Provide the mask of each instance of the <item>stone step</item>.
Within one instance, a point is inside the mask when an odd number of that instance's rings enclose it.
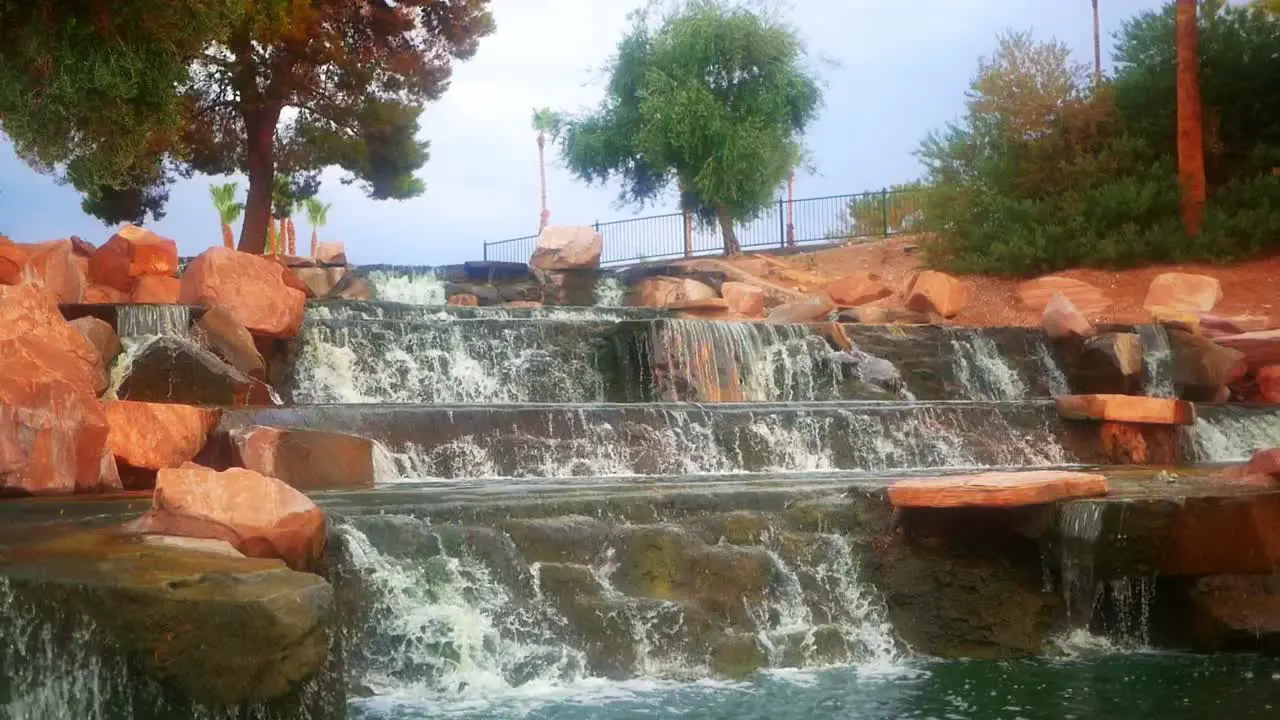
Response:
[[[968,507],[1012,507],[1052,503],[1068,499],[1106,495],[1109,489],[1106,477],[1098,474],[1057,471],[1026,471],[1022,472],[999,472],[899,481],[888,488],[888,497],[895,507],[920,507],[943,508]]]

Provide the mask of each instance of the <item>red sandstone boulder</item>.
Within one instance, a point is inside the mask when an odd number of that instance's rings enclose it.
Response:
[[[667,306],[676,313],[676,317],[684,319],[722,320],[744,320],[742,316],[732,311],[728,301],[722,298],[712,298],[708,299],[682,302]]]
[[[251,332],[269,337],[286,338],[295,336],[301,327],[306,297],[304,293],[288,286],[283,277],[285,268],[269,259],[217,246],[203,253],[190,264],[182,278],[179,299],[180,303],[223,308],[240,324]]]
[[[1251,367],[1257,367],[1275,364],[1280,364],[1280,330],[1267,330],[1219,337],[1214,340],[1217,344],[1224,347],[1238,350],[1244,353],[1246,360]]]
[[[91,304],[125,304],[130,302],[130,297],[128,294],[107,286],[90,284],[86,290],[84,302]]]
[[[1217,474],[1216,478],[1227,481],[1269,486],[1273,484],[1280,486],[1280,449],[1265,449],[1255,451],[1247,463],[1230,467]]]
[[[305,495],[283,482],[246,469],[235,468],[221,472],[189,463],[178,469],[159,470],[151,509],[133,526],[143,533],[224,540],[249,557],[280,558],[293,569],[303,571],[313,570],[323,553],[327,534],[327,522],[324,513]]]
[[[765,316],[765,294],[763,289],[749,284],[737,282],[724,282],[721,288],[721,294],[728,303],[731,312],[749,318],[759,318]]]
[[[351,489],[371,488],[375,484],[374,442],[368,438],[347,434],[306,430],[291,430],[255,426],[233,430],[230,434],[235,464],[269,477],[277,478],[300,490]]]
[[[22,345],[21,349],[11,345],[13,353],[27,355],[54,372],[55,376],[72,384],[93,396],[100,394],[107,387],[102,357],[95,346],[63,318],[58,308],[55,296],[46,290],[26,285],[14,286],[0,286],[0,343],[10,342]]]
[[[0,284],[13,285],[21,283],[23,279],[23,271],[27,263],[27,254],[5,236],[0,236]]]
[[[1073,337],[1087,337],[1094,334],[1094,329],[1090,323],[1068,298],[1063,293],[1055,293],[1046,306],[1041,316],[1041,324],[1047,335],[1053,339],[1061,339]]]
[[[87,259],[91,257],[97,248],[91,243],[76,235],[72,235],[69,239],[75,254],[80,257]]]
[[[98,351],[104,367],[109,366],[122,349],[121,343],[115,331],[110,324],[98,318],[90,316],[85,316],[71,321],[68,323],[89,340]]]
[[[906,307],[912,311],[924,313],[935,313],[945,318],[955,317],[968,304],[970,289],[967,283],[944,273],[933,271],[925,271],[917,275],[909,287]]]
[[[1177,426],[1141,423],[1104,421],[1101,425],[1100,434],[1102,452],[1110,463],[1116,465],[1177,465],[1182,458],[1180,439],[1182,434]]]
[[[545,270],[592,269],[599,266],[603,245],[603,236],[593,228],[588,226],[551,226],[542,230],[533,255],[529,263],[533,267]]]
[[[1013,507],[1051,503],[1068,499],[1106,495],[1109,491],[1107,479],[1103,475],[1058,471],[1029,471],[1025,472],[995,472],[972,475],[903,480],[892,484],[888,490],[889,501],[896,507],[920,507],[943,508],[966,507]]]
[[[131,295],[132,302],[137,303],[162,304],[177,304],[180,292],[181,283],[179,279],[174,277],[155,275],[146,275],[138,278]]]
[[[1153,311],[1158,308],[1185,312],[1202,313],[1211,311],[1222,298],[1222,289],[1219,281],[1215,278],[1202,275],[1182,273],[1165,273],[1157,276],[1152,282],[1144,301],[1144,308]]]
[[[1171,399],[1126,395],[1076,395],[1055,397],[1059,413],[1067,419],[1174,425],[1189,425],[1195,422],[1194,406],[1184,401]]]
[[[447,300],[447,304],[452,306],[469,307],[476,307],[480,305],[479,297],[474,294],[470,293],[458,293],[450,296]]]
[[[534,309],[543,307],[543,303],[539,301],[516,300],[503,303],[502,307],[516,309]]]
[[[1258,398],[1263,402],[1275,404],[1280,404],[1280,364],[1264,366],[1257,371],[1256,378],[1258,389]]]
[[[194,324],[193,337],[202,345],[211,350],[234,368],[249,376],[260,379],[265,376],[265,362],[250,333],[225,308],[215,307],[206,311]]]
[[[347,274],[347,267],[293,267],[292,272],[306,288],[309,297],[322,298],[328,296]]]
[[[827,293],[836,305],[843,308],[855,307],[873,302],[892,295],[892,290],[881,283],[878,275],[863,271],[840,278],[827,287]]]
[[[715,289],[708,285],[692,278],[657,276],[643,278],[632,291],[632,305],[640,307],[669,307],[676,304],[710,299],[720,297]]]
[[[315,261],[326,265],[346,265],[348,262],[345,252],[344,243],[339,241],[319,242],[318,244]]]
[[[83,303],[87,286],[83,260],[74,253],[73,246],[68,239],[26,246],[27,258],[25,277],[28,282],[36,286],[46,288],[56,295],[60,303]]]
[[[1210,314],[1201,314],[1200,319],[1201,330],[1205,335],[1213,337],[1263,331],[1274,328],[1273,320],[1266,316],[1245,315],[1233,316],[1222,316]]]
[[[1217,394],[1219,389],[1234,384],[1247,373],[1248,367],[1244,353],[1238,350],[1224,347],[1207,338],[1184,331],[1170,330],[1169,335],[1173,359],[1175,387],[1180,388],[1182,397],[1197,401],[1209,401]]]
[[[1033,310],[1042,311],[1056,294],[1063,294],[1085,317],[1096,317],[1110,306],[1111,302],[1101,290],[1086,282],[1064,277],[1050,275],[1025,282],[1019,285],[1016,291],[1017,297],[1022,304]]]
[[[1272,655],[1280,653],[1280,573],[1250,575],[1220,575],[1203,577],[1196,580],[1190,591],[1190,610],[1188,622],[1196,649],[1206,652],[1253,650]]]
[[[1189,502],[1169,520],[1152,569],[1161,574],[1185,576],[1207,575],[1223,573],[1267,573],[1280,571],[1280,492],[1253,492],[1227,495],[1193,504]]]
[[[148,275],[175,276],[178,268],[178,256],[175,242],[136,225],[125,225],[89,258],[89,276],[93,283],[110,287],[125,293],[132,293],[138,278]]]
[[[806,323],[825,319],[837,308],[826,295],[811,295],[806,298],[782,304],[771,309],[766,317],[768,321],[774,323]]]
[[[136,468],[152,470],[178,467],[194,458],[204,446],[208,435],[220,418],[221,410],[173,404],[123,401],[106,401],[104,406],[109,429],[108,445],[117,462]]]

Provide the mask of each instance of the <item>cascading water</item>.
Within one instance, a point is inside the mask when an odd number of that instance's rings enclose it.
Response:
[[[603,379],[596,365],[595,339],[600,327],[589,323],[559,323],[544,321],[463,320],[430,323],[394,320],[368,320],[357,322],[309,321],[295,346],[293,400],[300,403],[542,402],[597,402],[603,400]]]
[[[625,306],[629,290],[626,284],[616,275],[606,275],[598,281],[595,293],[595,306],[615,308]]]
[[[445,282],[429,269],[416,269],[399,271],[389,270],[373,270],[368,274],[368,278],[373,287],[375,295],[379,300],[413,305],[444,306],[447,301]]]
[[[1213,463],[1238,462],[1246,460],[1257,450],[1280,447],[1280,413],[1268,408],[1239,408],[1211,405],[1202,405],[1197,408],[1196,424],[1191,428],[1191,459],[1198,462]]]
[[[1003,400],[1007,401],[1024,399],[1027,395],[1026,385],[1015,369],[1009,365],[993,340],[981,331],[965,330],[952,330],[951,344],[956,370],[957,379],[966,392],[967,399]]]
[[[1176,393],[1173,380],[1173,355],[1167,330],[1161,325],[1141,325],[1136,328],[1143,347],[1144,395],[1167,398],[1176,397]]]
[[[117,318],[117,333],[122,338],[168,335],[179,336],[188,336],[191,322],[191,307],[183,305],[136,304],[116,306]]]

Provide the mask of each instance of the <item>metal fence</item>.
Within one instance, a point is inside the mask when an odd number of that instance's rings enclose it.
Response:
[[[893,235],[910,231],[919,226],[921,218],[921,195],[919,190],[885,190],[877,192],[777,201],[758,217],[734,226],[742,250],[824,243],[838,243]],[[604,237],[601,265],[613,266],[665,259],[722,254],[724,246],[719,226],[688,223],[681,212],[593,224]],[[534,252],[538,235],[484,243],[484,260],[527,262]]]

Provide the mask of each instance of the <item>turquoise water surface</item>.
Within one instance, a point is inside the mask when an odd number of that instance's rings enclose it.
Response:
[[[671,683],[654,680],[584,682],[570,687],[527,687],[506,696],[462,693],[449,699],[406,693],[401,697],[383,696],[352,701],[350,716],[367,720],[413,720],[442,717],[493,720],[511,718],[547,719],[702,718],[709,720],[851,718],[861,720],[1218,720],[1280,719],[1280,658],[1154,654],[1127,654],[1083,660],[1031,660],[1011,662],[922,662],[874,672],[845,667],[813,672],[762,673],[751,681],[736,683],[710,681]]]

